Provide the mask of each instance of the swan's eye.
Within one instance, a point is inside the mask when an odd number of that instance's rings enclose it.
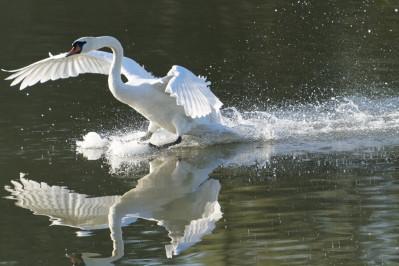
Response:
[[[72,46],[76,48],[76,46],[80,46],[78,47],[82,49],[83,45],[87,42],[85,41],[81,42],[83,41],[78,41],[74,43],[73,44]]]
[[[83,41],[85,42],[78,42],[77,45],[81,46],[79,47],[83,47],[83,45],[87,42]]]

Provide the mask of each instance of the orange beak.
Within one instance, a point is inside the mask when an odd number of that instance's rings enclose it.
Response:
[[[67,54],[66,56],[68,57],[69,56],[80,53],[81,49],[79,45],[75,45]]]

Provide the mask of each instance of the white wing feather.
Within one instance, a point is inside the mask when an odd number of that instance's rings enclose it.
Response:
[[[109,74],[110,67],[113,59],[113,54],[111,53],[99,51],[92,51],[87,53],[77,54],[72,56],[66,57],[67,52],[54,56],[50,54],[50,57],[34,63],[20,69],[8,71],[3,70],[9,72],[16,72],[5,79],[10,80],[14,79],[11,86],[21,83],[20,90],[22,90],[39,82],[44,83],[51,79],[52,80],[63,79],[71,77],[75,77],[81,74],[86,73]],[[126,76],[128,80],[135,78],[153,78],[153,76],[133,60],[124,56],[121,73]]]
[[[185,114],[193,118],[206,116],[212,112],[212,109],[218,111],[223,104],[209,89],[210,82],[206,82],[205,78],[195,76],[192,72],[181,66],[173,66],[171,70],[168,72],[168,76],[172,76],[166,88],[165,92],[169,93],[172,97],[176,98],[177,104],[183,106],[185,110]]]

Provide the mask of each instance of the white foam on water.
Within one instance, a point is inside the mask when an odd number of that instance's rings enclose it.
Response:
[[[234,108],[226,108],[222,110],[224,129],[201,137],[184,136],[181,144],[170,147],[168,150],[190,147],[201,148],[219,144],[234,143],[248,143],[252,142],[273,143],[276,149],[290,151],[294,150],[311,151],[318,151],[328,149],[336,150],[349,149],[364,146],[399,145],[399,97],[371,99],[364,97],[354,96],[352,97],[333,98],[326,102],[319,104],[293,105],[282,108],[274,108],[264,111],[240,111]],[[117,168],[126,157],[149,158],[155,153],[166,152],[149,147],[148,142],[140,142],[139,138],[146,132],[133,130],[128,133],[108,132],[100,134],[92,132],[83,137],[83,141],[77,141],[78,151],[83,152],[87,158],[96,159],[94,155],[86,156],[87,150],[98,150],[103,151],[108,159],[112,157],[112,163]],[[174,141],[176,136],[164,130],[160,130],[153,135],[150,142],[157,145]]]
[[[83,141],[77,141],[77,146],[83,149],[100,149],[105,148],[107,144],[107,140],[102,138],[101,137],[98,133],[94,132],[90,132],[83,137]]]

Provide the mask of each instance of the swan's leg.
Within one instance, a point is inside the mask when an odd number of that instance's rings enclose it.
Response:
[[[148,140],[152,137],[153,133],[160,129],[161,127],[155,123],[150,121],[147,131],[146,135],[140,138],[140,141],[144,141]]]
[[[153,148],[162,149],[167,148],[171,146],[176,145],[180,143],[181,143],[182,139],[181,135],[180,137],[179,135],[178,138],[173,142],[165,144],[158,146],[151,143],[149,143],[149,146]]]
[[[152,137],[153,133],[154,132],[147,131],[146,135],[140,138],[140,141],[144,141],[148,140]]]
[[[178,138],[173,142],[165,144],[158,146],[151,143],[149,143],[150,147],[161,149],[167,148],[174,145],[181,143],[182,139],[181,135],[182,136],[187,132],[186,127],[187,129],[187,121],[186,117],[175,117],[172,122],[172,123],[175,127]],[[151,127],[151,122],[150,125]]]

